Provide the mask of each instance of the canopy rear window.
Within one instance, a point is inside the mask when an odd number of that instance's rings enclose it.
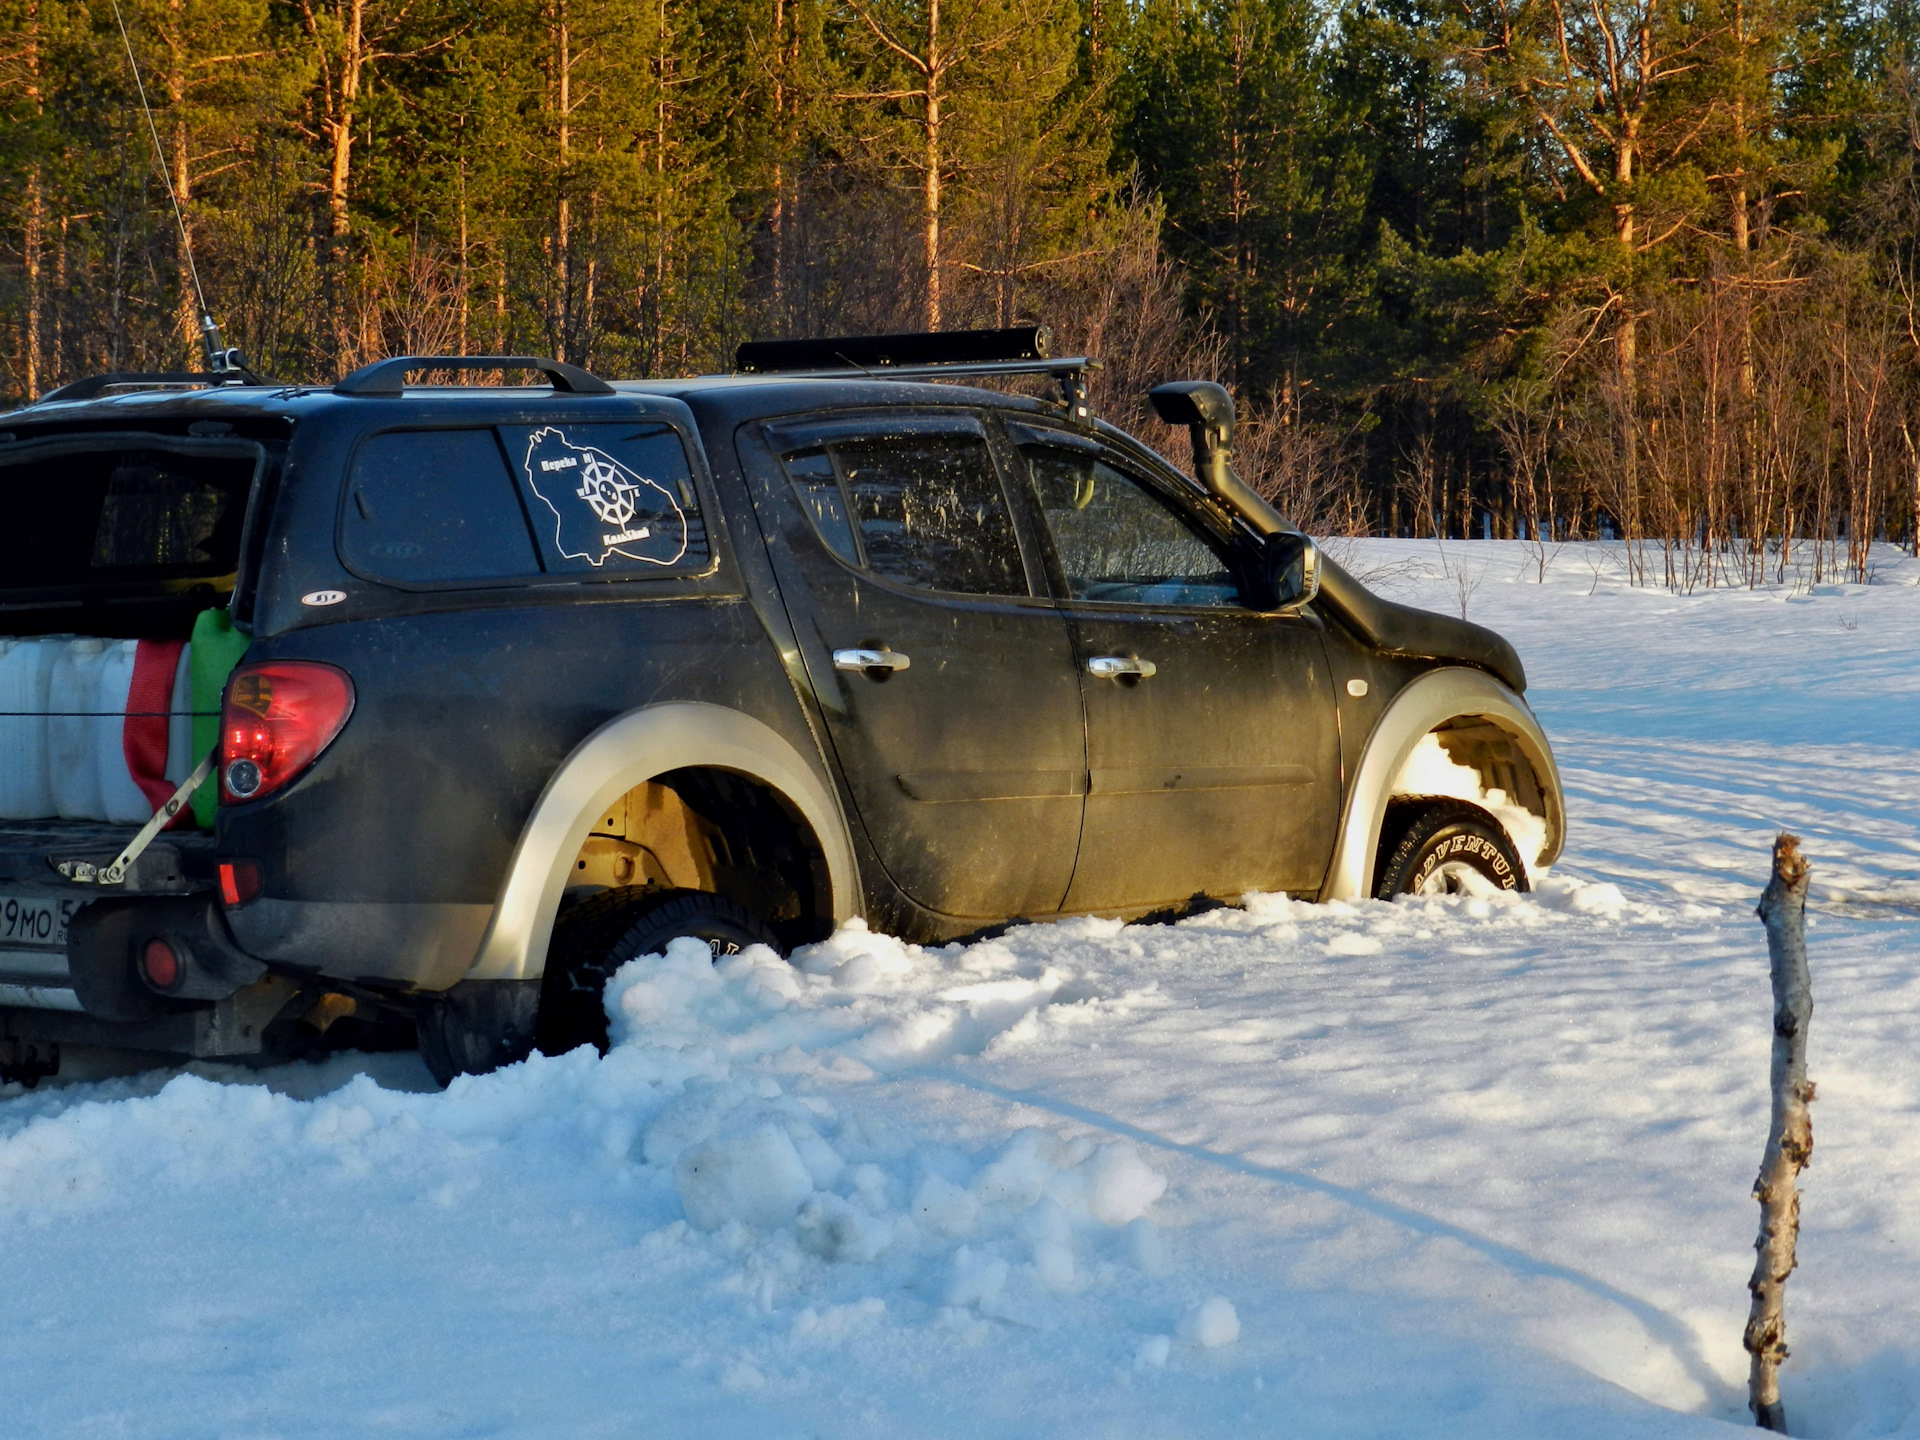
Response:
[[[238,569],[249,499],[262,458],[259,447],[243,442],[174,440],[162,437],[118,436],[29,442],[0,449],[0,591],[77,594],[100,589],[168,589],[196,581],[227,589]]]

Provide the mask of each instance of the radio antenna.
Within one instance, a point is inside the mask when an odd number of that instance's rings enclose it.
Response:
[[[166,188],[181,239],[182,248],[200,314],[201,337],[209,371],[217,375],[242,368],[244,362],[238,352],[225,349],[220,328],[212,318],[193,253],[189,234],[175,189],[125,21],[118,0],[111,1],[152,144],[157,166]]]

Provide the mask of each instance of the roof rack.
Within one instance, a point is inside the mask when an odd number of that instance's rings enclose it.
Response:
[[[746,374],[803,373],[816,378],[864,378],[906,381],[974,376],[1049,375],[1060,382],[1068,415],[1077,422],[1090,423],[1092,416],[1087,390],[1087,376],[1102,364],[1088,356],[1047,358],[1052,336],[1048,327],[1035,325],[1007,329],[912,333],[820,339],[746,342],[736,349],[736,370]]]
[[[216,372],[114,372],[86,377],[55,389],[41,396],[35,403],[82,400],[95,398],[111,390],[214,388],[228,385],[272,386],[278,383],[238,367]]]
[[[1045,360],[1051,347],[1051,330],[1046,326],[1032,325],[1002,329],[922,332],[813,339],[757,341],[742,344],[736,349],[735,368],[744,373],[850,368],[858,370],[935,364]]]
[[[388,358],[365,365],[346,376],[333,387],[334,392],[341,395],[398,397],[404,393],[406,376],[411,372],[425,370],[534,370],[546,376],[558,392],[588,395],[612,395],[617,393],[607,382],[583,369],[557,360],[522,356],[409,356]]]

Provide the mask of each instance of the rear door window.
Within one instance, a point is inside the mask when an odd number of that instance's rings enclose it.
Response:
[[[1026,595],[1027,583],[1013,521],[985,436],[976,428],[874,430],[867,433],[837,425],[834,434],[785,454],[785,466],[798,499],[825,545],[844,560],[890,580],[923,589],[978,595]]]
[[[385,432],[368,438],[355,454],[342,527],[342,553],[348,565],[362,573],[404,585],[476,584],[538,575],[540,567],[525,513],[495,433],[489,428]]]
[[[625,577],[704,570],[710,558],[709,544],[687,455],[679,434],[670,426],[654,422],[598,423],[557,422],[544,425],[500,428],[527,513],[531,517],[544,569],[551,573]]]

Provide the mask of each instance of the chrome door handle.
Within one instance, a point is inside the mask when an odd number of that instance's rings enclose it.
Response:
[[[883,646],[879,648],[853,648],[834,650],[833,662],[836,669],[849,672],[902,671],[910,668],[911,661],[908,655]]]
[[[1097,677],[1119,679],[1126,677],[1146,678],[1153,676],[1157,671],[1155,664],[1148,660],[1123,656],[1099,656],[1090,659],[1087,664],[1088,672]]]

